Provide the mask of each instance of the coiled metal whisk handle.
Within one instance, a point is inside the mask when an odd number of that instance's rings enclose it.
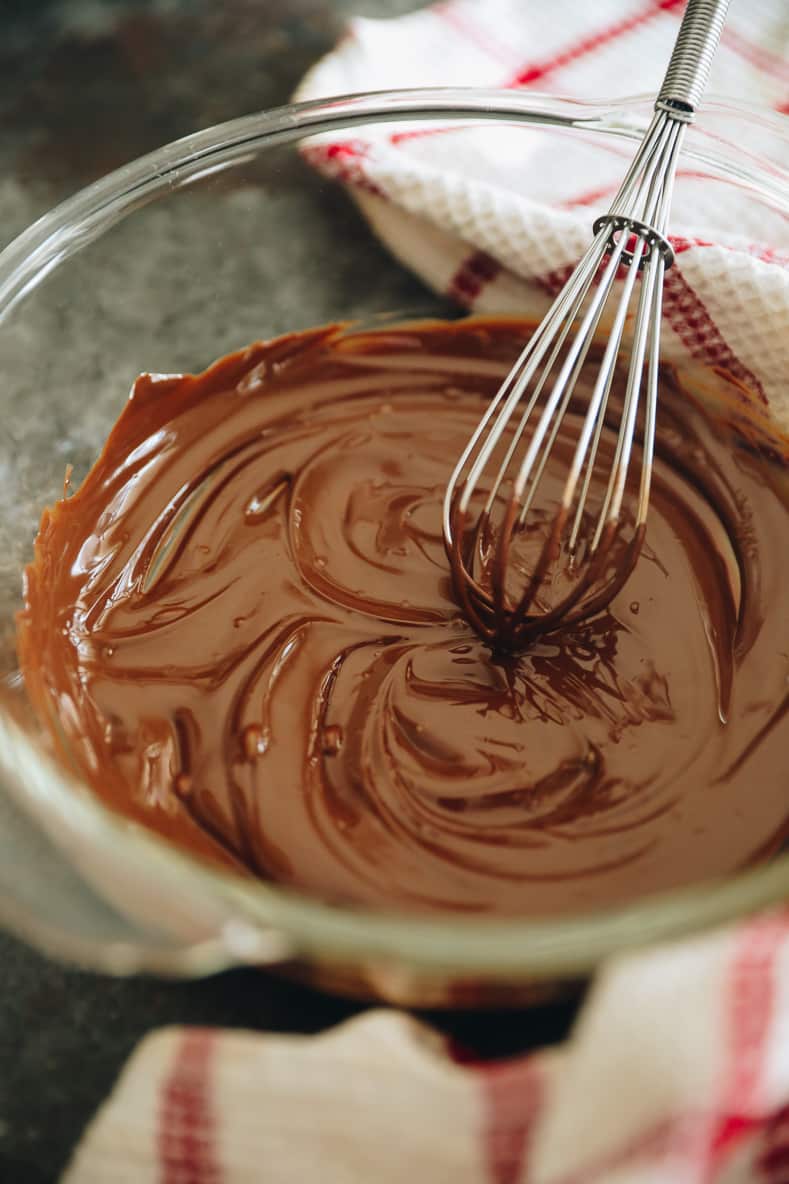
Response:
[[[689,0],[684,14],[664,80],[655,104],[656,108],[667,110],[681,119],[683,112],[688,120],[698,106],[706,86],[712,62],[720,40],[730,0]]]

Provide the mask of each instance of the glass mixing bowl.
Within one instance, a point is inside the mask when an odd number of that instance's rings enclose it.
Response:
[[[35,223],[0,254],[0,459],[4,496],[0,536],[0,609],[2,613],[0,759],[0,923],[45,951],[106,972],[196,975],[239,963],[274,966],[334,989],[415,1005],[504,1005],[539,999],[587,976],[611,953],[686,934],[779,901],[789,894],[789,855],[729,878],[597,913],[546,921],[406,917],[337,908],[203,865],[112,814],[52,760],[22,692],[15,658],[13,617],[21,602],[21,574],[42,509],[60,495],[67,463],[78,482],[96,456],[137,372],[195,370],[251,340],[331,320],[448,313],[450,305],[429,293],[376,242],[345,192],[307,167],[298,150],[308,136],[354,126],[406,121],[480,124],[505,121],[525,135],[581,137],[593,145],[628,144],[646,124],[647,100],[592,105],[509,91],[434,90],[373,94],[302,104],[233,121],[167,146],[92,185]],[[750,222],[769,226],[789,214],[789,125],[782,117],[710,100],[686,144],[692,172],[713,186],[734,185],[746,193]]]

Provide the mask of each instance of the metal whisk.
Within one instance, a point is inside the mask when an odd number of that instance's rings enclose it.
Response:
[[[457,593],[468,617],[485,640],[508,647],[518,646],[560,624],[577,622],[604,607],[625,583],[637,559],[644,536],[653,465],[663,278],[674,257],[666,232],[677,162],[686,130],[701,99],[730,0],[689,0],[648,130],[608,213],[594,221],[594,239],[496,394],[453,471],[445,494],[443,532]],[[575,388],[617,279],[626,268],[617,301],[611,301],[609,334],[587,403],[579,411]],[[611,396],[630,304],[639,287],[624,393],[613,430]],[[567,475],[560,494],[546,490],[546,472],[555,484],[555,468],[548,464],[553,451],[566,453]],[[640,455],[640,475],[631,473],[634,452]]]

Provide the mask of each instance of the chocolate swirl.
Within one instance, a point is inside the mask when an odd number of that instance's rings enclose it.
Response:
[[[450,467],[529,329],[510,322],[479,321],[352,334],[329,328],[252,346],[195,377],[141,377],[100,458],[79,491],[44,516],[20,625],[20,651],[29,693],[53,730],[61,751],[111,805],[195,851],[330,900],[410,909],[552,914],[610,902],[726,872],[776,848],[789,825],[779,745],[785,745],[789,628],[784,605],[786,496],[769,464],[744,449],[665,373],[662,384],[658,452],[647,544],[626,589],[604,612],[572,630],[541,639],[522,655],[496,656],[473,634],[455,603],[440,531],[441,502]]]

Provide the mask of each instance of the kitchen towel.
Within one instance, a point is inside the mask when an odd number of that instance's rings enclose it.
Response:
[[[589,140],[556,131],[485,125],[403,124],[368,126],[315,139],[303,153],[321,172],[344,183],[381,241],[432,288],[477,311],[543,313],[588,244],[594,217],[607,208],[635,151],[635,142],[613,137]],[[746,129],[707,103],[707,132],[695,147],[727,152],[745,166],[768,146],[772,164],[782,176],[785,209],[768,212],[734,184],[711,183],[698,159],[681,161],[670,226],[677,261],[665,276],[663,356],[726,368],[757,406],[768,402],[772,415],[789,431],[789,217],[789,120],[779,114],[789,108],[789,6],[782,0],[734,0],[710,78],[709,92],[757,104],[787,126],[782,136],[756,123]],[[592,100],[658,92],[684,7],[684,0],[549,0],[448,0],[392,21],[355,19],[340,45],[309,72],[296,93],[298,99],[403,86],[492,86]],[[619,122],[637,119],[637,112],[624,108]]]
[[[400,1013],[372,1010],[318,1037],[182,1028],[161,1030],[143,1041],[80,1144],[63,1184],[420,1184],[786,1184],[789,1179],[789,911],[754,918],[724,932],[614,961],[598,978],[565,1047],[520,1058],[476,1064],[458,1063],[442,1036]]]

